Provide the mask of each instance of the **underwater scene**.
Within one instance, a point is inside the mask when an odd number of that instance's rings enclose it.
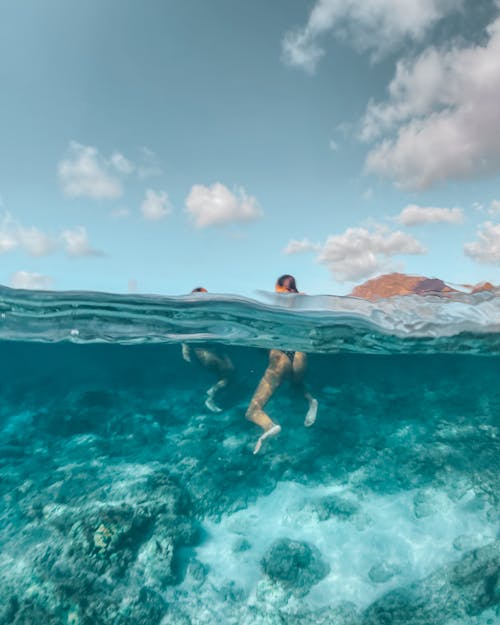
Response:
[[[31,292],[0,288],[1,393],[0,424],[0,625],[497,625],[500,621],[500,296],[495,291],[468,295],[396,297],[374,303],[351,297],[278,296],[262,293],[259,300],[217,295],[170,297],[74,292]],[[272,421],[272,434],[258,423],[263,413]]]

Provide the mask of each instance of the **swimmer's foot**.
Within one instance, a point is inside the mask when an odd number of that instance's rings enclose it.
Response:
[[[316,399],[311,397],[309,400],[309,408],[307,413],[305,417],[304,424],[305,427],[311,427],[315,422],[317,417],[318,403]]]
[[[277,436],[281,431],[281,426],[277,425],[278,424],[274,424],[260,436],[255,445],[253,452],[254,455],[258,453],[262,446],[263,441],[271,437]]]
[[[215,402],[212,396],[208,396],[206,400],[205,401],[205,406],[211,411],[215,413],[219,413],[223,411],[222,410]]]
[[[224,388],[227,384],[227,380],[223,379],[223,380],[218,381],[215,385],[208,389],[207,394],[206,392],[207,398],[205,401],[205,406],[213,412],[218,413],[223,411],[215,402],[215,395],[219,389]]]

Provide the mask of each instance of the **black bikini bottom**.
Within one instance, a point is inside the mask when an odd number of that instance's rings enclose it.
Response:
[[[294,351],[288,351],[282,350],[284,354],[288,357],[291,363],[293,364],[294,358],[296,352]]]

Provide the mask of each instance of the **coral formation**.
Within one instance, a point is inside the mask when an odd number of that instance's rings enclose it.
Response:
[[[204,409],[205,372],[195,372],[180,360],[177,347],[147,346],[142,347],[14,344],[6,344],[0,370],[2,390],[0,456],[0,625],[208,625],[219,623],[250,625],[325,625],[440,624],[481,625],[498,620],[500,605],[498,527],[500,512],[498,453],[500,449],[498,360],[465,356],[419,356],[311,355],[309,365],[310,384],[320,401],[320,417],[312,429],[302,427],[305,405],[287,384],[275,397],[269,410],[280,416],[283,432],[258,459],[251,454],[255,432],[244,418],[245,407],[266,361],[266,351],[234,349],[231,354],[240,376],[221,398],[225,412],[215,415]]]

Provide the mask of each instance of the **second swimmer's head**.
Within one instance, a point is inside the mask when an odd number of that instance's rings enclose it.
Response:
[[[298,290],[296,286],[296,282],[294,276],[287,274],[283,274],[285,275],[280,276],[277,281],[275,287],[275,292],[286,293],[298,293]]]
[[[209,291],[203,287],[197,287],[192,290],[191,293],[206,293]]]

